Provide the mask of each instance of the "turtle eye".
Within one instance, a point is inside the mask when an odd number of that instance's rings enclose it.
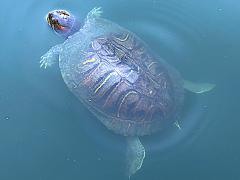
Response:
[[[57,25],[58,24],[58,20],[54,19],[53,18],[52,23],[53,25]]]
[[[53,29],[58,27],[59,25],[59,23],[57,19],[49,19],[49,23],[50,25]]]

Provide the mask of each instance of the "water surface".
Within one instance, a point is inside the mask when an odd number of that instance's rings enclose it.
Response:
[[[27,0],[23,1],[3,0],[0,15],[1,34],[0,95],[0,179],[7,180],[57,180],[76,179],[95,180],[126,179],[124,174],[125,162],[125,143],[124,139],[107,131],[95,117],[69,92],[62,79],[58,66],[45,70],[39,69],[39,59],[48,49],[63,40],[48,30],[44,17],[49,10],[60,8],[69,10],[78,15],[84,17],[94,6],[102,6],[104,11],[103,17],[107,18],[133,31],[148,43],[150,47],[170,64],[177,68],[184,78],[197,82],[209,82],[214,83],[218,86],[211,92],[199,96],[187,92],[184,120],[182,131],[167,137],[156,136],[143,138],[143,142],[146,146],[147,154],[143,168],[131,179],[174,180],[214,180],[235,180],[240,178],[239,111],[240,90],[239,71],[240,67],[239,58],[240,38],[239,34],[240,24],[240,3],[236,0],[214,0],[210,1],[182,0],[135,0],[129,1],[125,0],[113,1],[108,0],[48,1]]]

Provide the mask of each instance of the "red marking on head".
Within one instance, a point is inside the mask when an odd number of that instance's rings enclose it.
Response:
[[[59,27],[58,25],[58,29],[64,31],[66,31],[66,27],[60,25]]]

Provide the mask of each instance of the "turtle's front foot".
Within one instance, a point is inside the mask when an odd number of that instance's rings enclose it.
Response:
[[[50,53],[48,53],[44,54],[42,57],[41,55],[41,60],[39,61],[40,65],[40,68],[45,68],[46,69],[48,67],[52,66],[56,61],[56,57]]]
[[[92,12],[95,17],[100,17],[103,12],[102,7],[95,7]]]
[[[60,45],[57,45],[53,47],[46,53],[42,56],[41,55],[41,59],[39,63],[40,63],[40,68],[44,67],[46,69],[48,67],[52,66],[54,64],[58,61],[59,54],[62,50],[62,44],[58,44]]]
[[[101,7],[97,7],[93,8],[89,13],[88,12],[87,19],[97,18],[100,17],[103,12]]]

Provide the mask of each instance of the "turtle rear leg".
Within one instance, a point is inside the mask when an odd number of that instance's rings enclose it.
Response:
[[[129,179],[134,174],[140,169],[143,163],[145,156],[145,149],[141,142],[140,141],[138,137],[127,137],[127,174]]]
[[[40,68],[45,68],[46,70],[46,68],[51,66],[57,62],[58,60],[58,56],[62,49],[61,43],[60,45],[57,45],[53,47],[46,53],[42,56],[41,55],[41,60],[39,61],[40,65]]]
[[[207,83],[196,83],[186,80],[184,80],[184,85],[183,85],[185,89],[191,92],[201,94],[199,93],[204,93],[210,91],[216,86],[215,84]]]

